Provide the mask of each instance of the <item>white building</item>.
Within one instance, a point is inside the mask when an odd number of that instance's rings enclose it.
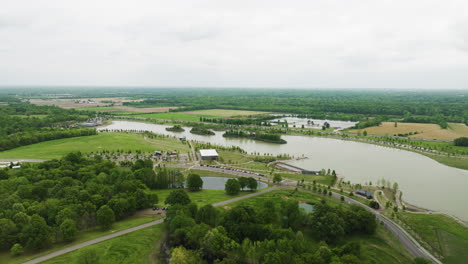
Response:
[[[199,150],[200,155],[202,160],[217,160],[219,156],[216,150],[214,149],[207,149],[203,150]]]

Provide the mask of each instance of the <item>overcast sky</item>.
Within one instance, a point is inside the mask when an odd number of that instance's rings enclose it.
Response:
[[[213,0],[176,1],[60,0],[1,0],[0,17],[0,85],[77,85],[239,87],[358,88],[468,88],[468,0],[314,0],[297,1]]]

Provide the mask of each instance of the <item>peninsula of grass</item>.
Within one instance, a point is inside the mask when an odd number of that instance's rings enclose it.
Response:
[[[166,130],[166,131],[177,132],[184,132],[185,130],[179,125],[175,125],[171,127],[167,127]]]
[[[193,127],[190,131],[190,133],[194,134],[203,135],[215,135],[215,133],[211,130],[201,127]]]
[[[189,152],[188,146],[174,138],[167,137],[147,138],[141,134],[113,133],[100,133],[97,135],[71,138],[54,140],[38,143],[0,152],[0,158],[11,159],[50,159],[59,158],[71,152],[78,151],[84,153],[99,152],[104,150],[113,151],[119,150],[130,151],[155,152],[155,150],[166,151],[177,151],[181,153],[185,153]]]
[[[253,133],[247,132],[240,130],[228,130],[230,131],[226,131],[223,135],[223,137],[234,138],[249,138],[255,140],[278,144],[285,144],[288,142],[283,139],[281,139],[281,135],[276,134],[258,133]]]

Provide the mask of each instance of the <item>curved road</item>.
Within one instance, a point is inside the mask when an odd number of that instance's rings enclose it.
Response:
[[[161,219],[141,225],[124,230],[108,235],[74,245],[34,259],[23,263],[26,264],[36,264],[53,258],[73,251],[84,247],[104,241],[110,239],[127,234],[131,232],[135,231],[156,225],[163,223],[165,219]],[[260,195],[265,193],[280,188],[277,186],[273,186],[273,187],[239,197],[212,204],[215,206],[220,206],[238,201],[255,196]]]
[[[426,250],[409,234],[397,224],[379,212],[358,201],[354,200],[343,195],[345,200],[349,204],[359,205],[375,215],[378,221],[382,222],[387,229],[399,240],[412,256],[428,259],[437,264],[443,264],[441,262]],[[133,232],[144,228],[163,223],[164,219],[160,219],[155,221],[131,228],[98,238],[81,243],[43,256],[24,263],[25,264],[34,264],[42,262],[63,254],[97,243]],[[273,187],[249,194],[213,204],[213,206],[221,206],[266,193],[267,192],[278,189],[278,185]],[[204,169],[213,171],[222,171],[225,173],[237,174],[235,171],[227,171],[220,169],[197,166],[197,169]],[[297,182],[283,181],[283,185],[295,187]],[[332,198],[341,199],[342,194],[332,192]]]

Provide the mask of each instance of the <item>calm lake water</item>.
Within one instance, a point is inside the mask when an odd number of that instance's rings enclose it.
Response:
[[[403,199],[408,202],[417,206],[454,215],[468,221],[468,171],[445,166],[425,156],[413,152],[375,145],[336,139],[302,136],[283,136],[288,144],[274,144],[247,139],[229,138],[222,137],[223,132],[217,132],[212,136],[195,135],[188,132],[189,128],[184,132],[177,133],[166,131],[165,128],[170,126],[126,121],[114,121],[112,124],[100,129],[145,130],[160,134],[184,136],[188,139],[228,146],[238,146],[249,152],[270,153],[275,155],[280,154],[287,154],[297,157],[307,156],[308,159],[290,161],[289,163],[310,170],[318,170],[324,168],[334,169],[341,176],[353,183],[362,183],[371,181],[375,183],[382,178],[398,183],[403,193]]]
[[[231,178],[221,177],[200,177],[203,181],[203,189],[212,190],[225,190],[225,186],[226,182]],[[268,185],[267,184],[260,181],[257,181],[258,185],[257,189],[262,189],[268,187]]]

